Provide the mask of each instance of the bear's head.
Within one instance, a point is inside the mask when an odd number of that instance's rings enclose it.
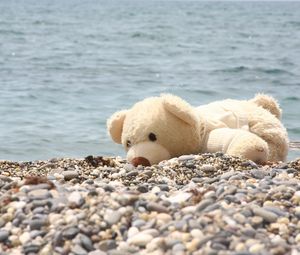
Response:
[[[122,144],[127,152],[127,160],[135,166],[139,165],[148,166],[159,163],[160,161],[186,154],[196,153],[200,151],[204,132],[204,126],[195,112],[193,107],[179,97],[168,94],[157,97],[151,97],[137,103],[130,109],[117,112],[110,117],[107,122],[107,127],[111,137],[117,143]]]

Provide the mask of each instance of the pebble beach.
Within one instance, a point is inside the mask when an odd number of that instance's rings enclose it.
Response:
[[[285,163],[272,164],[261,166],[247,160],[222,154],[185,155],[150,167],[134,167],[121,158],[90,156],[83,159],[53,159],[46,161],[20,162],[0,161],[0,255],[35,254],[111,255],[144,254],[161,255],[165,254],[224,255],[229,254],[242,255],[259,254],[296,255],[300,253],[300,159]]]

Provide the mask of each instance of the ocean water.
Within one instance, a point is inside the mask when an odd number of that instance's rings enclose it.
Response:
[[[121,146],[113,143],[107,134],[106,127],[106,119],[115,111],[129,107],[143,98],[167,92],[181,96],[193,105],[198,105],[226,98],[247,99],[259,92],[265,92],[277,98],[283,110],[283,121],[289,132],[290,140],[300,141],[300,2],[204,2],[200,1],[102,0],[73,1],[65,0],[11,0],[0,2],[0,159],[17,160],[33,160],[57,157],[83,157],[90,154],[97,155],[125,155]],[[300,156],[300,151],[292,151],[289,156],[289,160]]]

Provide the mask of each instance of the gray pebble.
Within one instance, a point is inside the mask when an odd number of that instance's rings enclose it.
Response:
[[[265,171],[267,170],[259,169],[254,169],[250,171],[250,173],[254,178],[258,179],[262,179],[267,175],[268,175],[269,172]]]
[[[48,223],[47,220],[43,219],[33,219],[35,220],[30,220],[29,223],[30,229],[33,230],[39,230]]]
[[[88,253],[84,248],[77,244],[73,247],[72,247],[71,251],[76,255],[87,255]]]
[[[62,232],[63,237],[67,239],[72,239],[79,233],[79,229],[76,227],[70,227],[66,229]]]
[[[6,230],[2,230],[1,228],[0,233],[0,242],[5,242],[9,236],[9,232]]]
[[[138,186],[137,189],[139,192],[144,193],[148,192],[148,187],[149,186],[145,185],[142,184]]]
[[[78,177],[79,175],[77,171],[75,170],[65,170],[67,171],[63,171],[62,174],[63,175],[65,180],[68,181]]]
[[[78,234],[80,240],[82,245],[87,251],[91,251],[94,250],[93,244],[90,238],[87,236],[83,234]]]
[[[199,211],[199,212],[203,210],[210,205],[212,205],[214,202],[214,200],[210,199],[205,199],[201,201],[198,205],[196,210]]]
[[[253,205],[255,206],[251,206],[251,209],[255,215],[260,216],[267,222],[271,223],[276,221],[278,217],[275,213],[269,211],[264,209],[265,208],[260,207]]]
[[[132,226],[135,227],[139,228],[143,226],[143,224],[144,226],[146,222],[145,221],[141,219],[138,219],[132,222]]]

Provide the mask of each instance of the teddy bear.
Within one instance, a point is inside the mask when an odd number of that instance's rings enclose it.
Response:
[[[288,150],[288,137],[287,132],[280,120],[281,116],[281,109],[273,97],[261,93],[248,100],[238,100],[228,99],[211,103],[197,107],[192,106],[180,97],[170,94],[163,94],[159,96],[147,98],[137,103],[131,109],[115,112],[107,121],[107,129],[113,141],[124,146],[127,153],[127,160],[135,166],[141,165],[149,166],[174,157],[190,154],[222,152],[231,155],[245,158],[261,164],[271,161],[285,161]]]

